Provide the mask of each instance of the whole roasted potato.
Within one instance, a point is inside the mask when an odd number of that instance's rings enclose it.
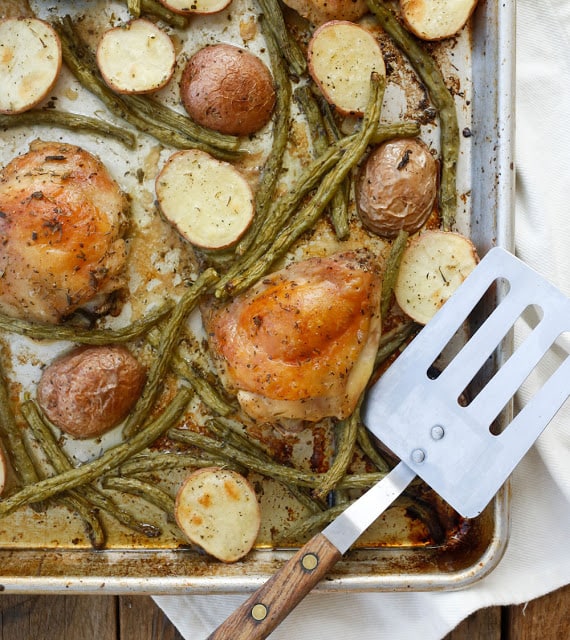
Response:
[[[358,211],[363,224],[371,231],[383,237],[395,237],[401,229],[413,233],[420,229],[432,212],[437,193],[438,177],[438,162],[431,154],[426,144],[418,139],[399,139],[385,142],[372,152],[361,169],[357,179],[356,191]]]
[[[44,370],[38,386],[37,394],[38,402],[48,418],[63,431],[77,438],[91,438],[101,435],[124,420],[140,395],[146,379],[145,369],[126,348],[119,346],[94,346],[78,348],[56,360]]]
[[[217,44],[202,48],[189,59],[182,73],[180,84],[180,93],[182,102],[190,117],[200,124],[225,134],[244,136],[254,133],[263,127],[269,122],[274,108],[276,95],[271,74],[264,62],[248,51],[229,44]]]

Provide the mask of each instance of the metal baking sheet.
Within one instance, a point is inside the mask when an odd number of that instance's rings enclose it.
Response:
[[[112,533],[107,550],[92,551],[79,519],[60,507],[51,507],[49,513],[23,509],[0,522],[0,589],[9,592],[52,593],[148,593],[157,594],[246,592],[259,586],[295,551],[291,548],[272,548],[272,529],[283,525],[292,512],[286,496],[277,483],[264,483],[262,505],[265,518],[257,548],[235,565],[218,562],[183,543],[177,531],[166,523],[163,538],[149,540],[110,525]],[[471,236],[481,253],[496,244],[511,249],[514,174],[512,152],[514,117],[513,77],[514,11],[512,4],[481,0],[468,28],[446,44],[429,45],[454,90],[462,134],[458,174],[458,229]],[[428,590],[461,588],[484,576],[496,566],[507,544],[509,527],[509,490],[507,485],[477,520],[450,522],[444,539],[436,544],[400,508],[389,511],[338,564],[318,590]],[[179,240],[157,219],[152,184],[157,168],[171,152],[143,135],[135,154],[126,154],[121,144],[87,135],[35,127],[0,131],[2,165],[25,150],[34,138],[53,139],[75,143],[101,157],[130,197],[139,232],[130,249],[139,266],[152,265],[151,272],[131,282],[132,299],[127,312],[134,313],[143,298],[149,306],[160,303],[166,273],[192,268]],[[244,28],[258,12],[254,1],[234,0],[231,6],[218,16],[194,19],[190,33],[171,32],[177,43],[180,60],[187,52],[218,39],[244,45]],[[95,40],[101,29],[126,17],[123,4],[108,2],[49,2],[29,3],[39,15],[82,15],[85,34]],[[387,121],[416,115],[425,94],[406,69],[389,82],[383,116]],[[97,100],[86,94],[64,69],[50,100],[63,110],[80,111],[113,120]],[[25,339],[7,336],[6,340],[22,365],[12,369],[22,388],[36,383],[38,372],[29,366],[29,354],[39,348]],[[116,431],[91,445],[64,443],[80,463],[116,441]],[[437,123],[426,119],[421,135],[437,148]],[[70,347],[66,344],[41,345],[39,349],[46,360]],[[267,61],[263,41],[247,40],[247,47]],[[177,109],[174,82],[159,97]],[[23,3],[1,2],[0,12],[12,12]],[[270,134],[255,139],[260,154]],[[135,500],[126,507],[140,512],[141,504]],[[160,237],[160,249],[147,239]],[[124,316],[112,320],[119,326]],[[181,286],[170,278],[169,286]],[[140,167],[147,178],[141,181]]]

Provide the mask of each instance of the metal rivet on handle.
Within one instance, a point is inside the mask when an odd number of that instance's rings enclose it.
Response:
[[[425,459],[426,455],[424,451],[423,450],[418,448],[412,451],[411,458],[414,463],[422,463]]]
[[[319,562],[318,558],[315,554],[311,553],[307,553],[302,557],[301,562],[303,568],[308,571],[313,571],[317,567]]]
[[[431,430],[431,437],[435,440],[439,440],[443,438],[445,434],[445,431],[442,425],[434,425]]]
[[[255,621],[261,621],[265,619],[268,613],[268,609],[265,605],[261,603],[257,603],[252,607],[251,611],[251,615]]]

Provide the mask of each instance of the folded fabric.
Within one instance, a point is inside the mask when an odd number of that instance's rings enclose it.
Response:
[[[397,640],[421,637],[425,640],[439,640],[472,612],[487,606],[522,603],[570,583],[570,546],[567,541],[570,528],[570,407],[568,401],[515,471],[512,480],[512,527],[507,551],[496,569],[483,579],[466,589],[450,592],[408,593],[310,594],[270,637],[276,640],[343,640],[356,637]],[[520,257],[570,296],[570,156],[563,128],[570,109],[570,0],[520,0],[517,4],[517,111],[516,158],[517,180],[515,227],[516,252]],[[156,596],[156,601],[187,640],[199,640],[205,637],[243,601],[246,595]],[[539,385],[541,379],[570,349],[569,336],[563,336],[561,351],[542,363],[539,371],[520,393],[516,401],[522,402]],[[522,340],[524,330],[515,340]]]

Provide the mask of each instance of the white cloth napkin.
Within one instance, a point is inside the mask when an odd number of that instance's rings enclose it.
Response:
[[[568,401],[513,474],[512,531],[508,548],[499,566],[486,577],[470,587],[457,592],[405,593],[310,594],[270,637],[275,640],[344,640],[355,637],[397,640],[421,637],[425,640],[439,640],[472,612],[487,606],[523,603],[570,583],[570,546],[567,541],[570,530],[570,405]],[[517,109],[516,159],[517,181],[515,234],[517,254],[570,296],[570,153],[567,146],[570,102],[570,0],[520,0],[517,4]],[[154,599],[187,640],[202,640],[244,600],[245,596],[204,595],[200,596],[161,596]],[[570,338],[565,347],[570,350]]]

